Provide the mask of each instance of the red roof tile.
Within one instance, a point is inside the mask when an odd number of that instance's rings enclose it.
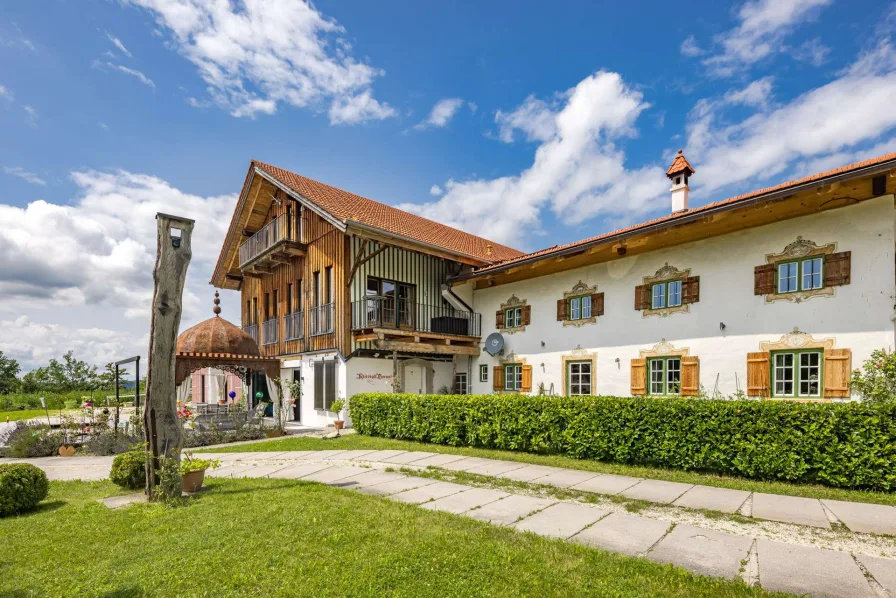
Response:
[[[674,161],[666,172],[667,176],[671,177],[676,174],[687,171],[690,171],[691,175],[695,173],[695,171],[683,154],[683,150],[679,149]]]

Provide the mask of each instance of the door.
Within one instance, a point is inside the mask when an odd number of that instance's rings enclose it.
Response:
[[[423,394],[425,387],[425,369],[419,365],[409,365],[405,367],[405,383],[406,387],[403,392],[414,394]]]
[[[293,397],[294,401],[293,408],[293,420],[297,422],[301,422],[301,393],[299,393],[299,396]],[[301,373],[299,368],[293,369],[293,381],[297,383],[301,382]]]

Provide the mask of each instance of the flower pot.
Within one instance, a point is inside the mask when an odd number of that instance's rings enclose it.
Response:
[[[278,430],[265,430],[265,434],[267,438],[274,438],[281,437],[284,435],[282,431]]]
[[[345,421],[343,420],[338,420],[334,421],[334,426],[336,430],[342,430],[344,427]]]
[[[182,490],[185,492],[196,492],[202,487],[206,469],[192,471],[182,476]]]

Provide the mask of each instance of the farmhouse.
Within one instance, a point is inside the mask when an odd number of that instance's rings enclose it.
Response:
[[[542,392],[552,394],[728,396],[739,393],[767,399],[849,400],[849,372],[875,349],[893,347],[896,154],[890,154],[693,209],[689,208],[689,183],[696,171],[680,151],[667,173],[671,182],[670,215],[591,238],[527,254],[255,160],[251,164],[211,281],[212,285],[241,292],[242,326],[259,344],[262,356],[280,358],[282,376],[303,384],[294,415],[303,423],[319,426],[336,418],[328,409],[334,400],[366,391]],[[263,380],[249,380],[253,392],[267,393]]]

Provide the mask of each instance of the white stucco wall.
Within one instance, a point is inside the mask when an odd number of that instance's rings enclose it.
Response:
[[[302,396],[300,402],[301,424],[316,427],[324,427],[331,424],[338,418],[331,412],[320,410],[314,408],[314,361],[337,359],[336,381],[337,387],[337,398],[345,399],[348,395],[346,386],[347,372],[347,363],[341,360],[335,352],[305,355],[298,359],[282,360],[281,378],[292,379],[293,371],[297,369],[301,372],[302,382]],[[346,419],[346,426],[350,425],[350,421]]]
[[[746,388],[746,353],[760,350],[761,341],[776,341],[796,327],[818,339],[835,338],[835,347],[852,349],[852,368],[860,367],[873,349],[894,347],[894,204],[893,196],[885,196],[856,205],[642,255],[627,257],[570,271],[473,292],[473,308],[483,315],[483,339],[495,330],[495,312],[512,294],[532,305],[531,323],[522,333],[505,334],[505,356],[515,352],[533,366],[533,389],[541,383],[561,395],[562,356],[579,346],[598,355],[594,394],[630,395],[630,361],[665,338],[677,349],[686,348],[700,359],[700,382],[711,395],[718,379],[718,390],[725,396]],[[767,304],[764,297],[754,295],[754,267],[764,263],[766,254],[780,252],[799,235],[820,245],[836,242],[836,251],[852,251],[851,284],[835,287],[834,297],[816,297],[798,304],[786,300]],[[681,270],[690,269],[692,276],[700,276],[700,300],[687,313],[661,317],[645,317],[634,309],[634,289],[666,263]],[[556,321],[556,302],[580,280],[605,294],[605,313],[596,323],[574,329]],[[474,361],[472,392],[492,393],[492,368],[501,359],[484,353]],[[489,382],[479,383],[477,365],[489,364]]]

